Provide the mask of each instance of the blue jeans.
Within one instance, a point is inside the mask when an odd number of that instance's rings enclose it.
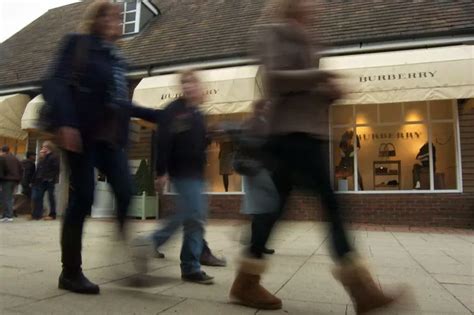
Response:
[[[11,181],[1,181],[0,184],[1,190],[0,195],[1,193],[1,201],[4,209],[3,216],[4,217],[9,218],[13,218],[13,197],[14,189],[16,185],[16,183]]]
[[[152,236],[155,247],[163,245],[178,229],[182,224],[184,235],[180,258],[181,260],[181,271],[183,275],[187,275],[201,271],[200,259],[203,248],[204,226],[207,216],[207,200],[203,193],[205,184],[203,180],[187,178],[185,179],[172,179],[172,183],[177,193],[175,200],[177,208],[177,212],[167,221],[165,226],[161,230],[157,230]]]
[[[131,179],[126,152],[122,149],[116,148],[104,143],[99,142],[92,144],[86,144],[81,154],[67,152],[67,156],[70,170],[70,189],[68,206],[65,212],[61,237],[62,262],[64,271],[71,274],[75,274],[81,269],[82,259],[81,255],[83,226],[86,216],[90,214],[94,198],[95,180],[94,168],[98,168],[106,175],[115,195],[117,207],[117,216],[121,230],[123,231],[127,212],[131,198],[132,192]]]
[[[50,206],[50,211],[49,216],[56,217],[56,211],[55,188],[55,182],[44,181],[35,185],[33,188],[32,195],[33,205],[34,205],[32,217],[36,219],[40,219],[43,214],[43,200],[45,192],[47,192]]]

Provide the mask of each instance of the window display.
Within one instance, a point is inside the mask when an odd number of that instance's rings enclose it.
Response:
[[[433,102],[421,102],[363,105],[345,105],[333,106],[331,115],[332,129],[332,158],[334,177],[334,190],[341,191],[444,190],[458,190],[457,148],[456,123],[456,112],[453,101],[435,101]]]

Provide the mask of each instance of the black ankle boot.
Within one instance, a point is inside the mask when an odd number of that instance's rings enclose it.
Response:
[[[99,294],[100,291],[99,286],[89,281],[81,271],[73,275],[68,274],[63,271],[59,278],[59,286],[58,284],[59,289],[67,290],[72,292],[84,294]]]
[[[271,255],[275,253],[275,250],[273,249],[269,249],[265,247],[263,251],[264,254]]]

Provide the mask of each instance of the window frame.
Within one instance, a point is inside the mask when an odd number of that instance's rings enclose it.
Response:
[[[398,122],[368,124],[357,124],[356,117],[356,105],[366,105],[364,104],[334,105],[330,107],[329,116],[329,136],[330,142],[329,159],[331,182],[332,187],[334,187],[335,173],[334,150],[335,143],[333,137],[333,128],[350,128],[354,130],[355,137],[357,132],[357,127],[364,127],[394,126],[420,124],[426,124],[428,131],[429,152],[430,166],[430,189],[416,190],[359,190],[358,179],[359,170],[358,159],[358,150],[354,150],[354,172],[353,176],[354,186],[354,190],[344,191],[338,191],[334,189],[335,194],[428,194],[451,193],[462,193],[463,191],[461,148],[460,137],[459,114],[456,100],[450,100],[453,117],[450,119],[437,119],[431,120],[431,102],[444,100],[434,100],[430,101],[412,101],[415,102],[424,102],[427,107],[427,115],[423,120],[417,121],[404,121],[405,107],[403,104],[411,102],[398,102],[402,104],[402,120]],[[453,189],[434,189],[434,182],[432,144],[432,125],[435,123],[452,123],[454,134],[456,170],[456,184],[457,188]],[[333,109],[340,106],[352,106],[353,119],[351,124],[346,124],[336,125],[332,123],[332,117]],[[389,105],[385,104],[365,104],[370,105],[377,106],[377,116],[379,122],[380,120],[380,114],[379,105]]]
[[[128,10],[128,3],[130,3],[133,1],[126,1],[122,2],[123,6],[123,10],[122,14],[123,16],[121,25],[122,27],[122,35],[124,36],[133,35],[139,33],[140,29],[140,25],[141,9],[142,1],[140,0],[134,0],[135,5],[136,5],[135,9],[131,10]],[[126,21],[126,17],[128,13],[135,13],[135,19],[132,21]],[[125,32],[126,26],[133,24],[134,24],[134,31],[132,32]]]

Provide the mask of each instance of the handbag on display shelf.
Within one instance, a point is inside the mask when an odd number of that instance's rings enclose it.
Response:
[[[392,157],[396,156],[396,150],[394,145],[392,144],[394,143],[381,143],[379,147],[379,157]]]

